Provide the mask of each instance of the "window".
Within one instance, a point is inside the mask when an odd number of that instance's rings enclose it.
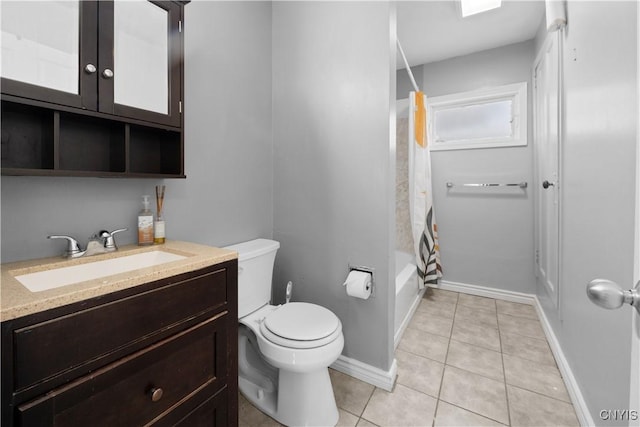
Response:
[[[446,150],[520,146],[527,145],[527,83],[519,83],[482,90],[429,98],[428,103],[429,131],[432,150]]]

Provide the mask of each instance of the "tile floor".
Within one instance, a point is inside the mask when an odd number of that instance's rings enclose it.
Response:
[[[579,424],[562,379],[544,335],[535,310],[532,306],[429,288],[405,332],[395,354],[398,365],[398,377],[393,392],[387,392],[337,371],[330,370],[335,395],[340,413],[339,426],[550,426],[554,425],[575,426]],[[259,411],[241,396],[239,416],[240,426],[276,426],[280,424]]]

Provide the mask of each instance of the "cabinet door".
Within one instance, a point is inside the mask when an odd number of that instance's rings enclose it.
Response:
[[[167,1],[131,0],[133,1],[104,1],[99,3],[99,111],[142,120],[175,126],[180,126],[181,78],[182,60],[181,9],[177,4]]]
[[[96,26],[98,9],[97,3],[90,1],[66,0],[64,1],[4,1],[0,3],[1,16],[2,46],[1,58],[2,93],[58,104],[93,110],[97,109],[97,30]]]

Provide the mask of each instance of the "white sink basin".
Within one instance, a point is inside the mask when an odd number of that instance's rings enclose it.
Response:
[[[117,274],[154,266],[187,258],[186,257],[163,251],[156,250],[147,252],[76,265],[15,276],[17,280],[32,292],[39,292],[86,281],[103,278]]]

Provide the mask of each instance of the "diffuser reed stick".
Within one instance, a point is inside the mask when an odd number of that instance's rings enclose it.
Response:
[[[159,244],[165,243],[165,223],[162,211],[163,210],[163,206],[165,190],[165,185],[156,186],[156,195],[157,217],[154,226],[154,243]]]
[[[165,187],[164,185],[160,186],[156,186],[156,196],[157,210],[157,214],[158,218],[162,218],[162,211],[164,199]]]

